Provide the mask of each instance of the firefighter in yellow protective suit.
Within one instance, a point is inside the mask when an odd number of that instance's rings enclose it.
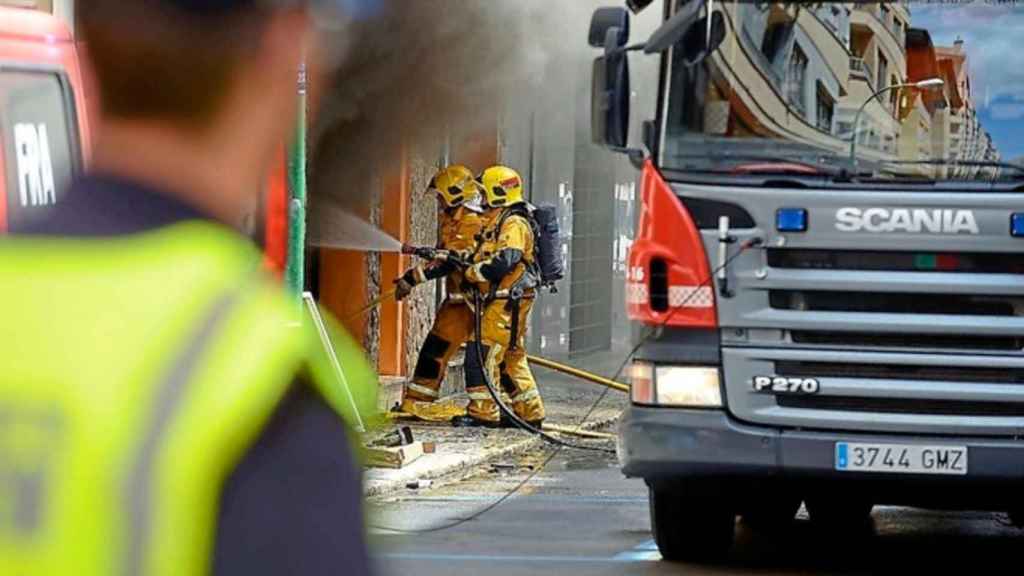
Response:
[[[525,333],[528,319],[536,294],[538,276],[535,266],[535,236],[530,221],[529,206],[524,200],[522,179],[516,171],[500,165],[486,170],[479,178],[486,206],[494,211],[472,264],[465,272],[466,280],[474,285],[485,302],[481,322],[481,347],[478,351],[475,339],[466,348],[466,384],[469,397],[468,415],[474,423],[486,426],[500,426],[502,420],[499,409],[486,388],[485,371],[489,380],[510,398],[511,407],[517,416],[535,427],[540,427],[545,417],[543,402],[527,361],[525,346]]]
[[[431,407],[438,399],[449,361],[462,345],[472,338],[474,331],[474,315],[462,290],[464,282],[462,269],[451,260],[433,262],[425,266],[419,265],[409,270],[396,281],[396,298],[401,301],[418,285],[442,277],[446,278],[446,298],[439,309],[432,328],[420,350],[412,381],[404,387],[401,411],[428,420],[435,419]],[[480,196],[473,174],[466,166],[454,165],[441,170],[432,180],[429,188],[437,197],[442,209],[439,220],[439,242],[437,248],[468,259],[477,246],[477,238],[484,224],[483,210],[475,206]],[[448,420],[442,413],[437,419]]]

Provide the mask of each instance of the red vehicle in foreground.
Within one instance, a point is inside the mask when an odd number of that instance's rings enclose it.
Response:
[[[52,15],[34,10],[0,7],[0,159],[0,234],[16,234],[27,222],[39,217],[59,200],[73,177],[87,166],[90,158],[90,121],[96,100],[88,94],[84,60],[71,32],[64,23]],[[286,159],[283,147],[279,162],[268,178],[260,213],[256,214],[251,231],[255,241],[264,248],[267,268],[279,274],[285,266],[287,243],[287,184]]]
[[[88,162],[90,147],[88,117],[82,71],[71,32],[60,20],[48,14],[24,9],[0,8],[0,151],[0,234],[16,233],[20,227],[56,203],[69,182]]]

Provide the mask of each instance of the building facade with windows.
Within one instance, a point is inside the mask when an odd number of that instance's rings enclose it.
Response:
[[[786,139],[834,153],[848,152],[855,137],[859,157],[883,164],[902,161],[923,162],[936,159],[993,160],[998,154],[978,119],[971,90],[968,59],[962,40],[949,47],[934,46],[928,31],[912,28],[912,11],[905,3],[822,3],[740,2],[721,4],[727,30],[726,40],[713,58],[715,79],[709,85],[702,133]],[[909,173],[924,176],[957,173],[968,176],[978,170],[965,167],[939,167],[923,164],[908,169]],[[941,90],[925,91],[914,88],[886,88],[930,78],[943,78],[946,84]]]

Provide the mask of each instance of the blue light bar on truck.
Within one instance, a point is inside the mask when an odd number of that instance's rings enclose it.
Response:
[[[782,208],[777,211],[777,216],[776,227],[779,232],[806,232],[808,227],[808,214],[806,209],[794,208]]]
[[[1015,237],[1024,237],[1024,213],[1014,213],[1011,217],[1011,234]]]

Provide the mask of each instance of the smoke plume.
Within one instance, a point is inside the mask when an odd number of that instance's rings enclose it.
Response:
[[[501,109],[513,99],[534,99],[543,88],[541,80],[559,77],[548,70],[553,50],[586,50],[585,33],[590,13],[596,4],[590,0],[381,0],[377,17],[351,24],[336,34],[345,36],[332,39],[346,47],[331,84],[312,88],[321,104],[312,135],[311,202],[327,201],[356,213],[367,214],[375,174],[395,172],[402,147],[441,151],[446,133],[456,138],[495,124]]]

